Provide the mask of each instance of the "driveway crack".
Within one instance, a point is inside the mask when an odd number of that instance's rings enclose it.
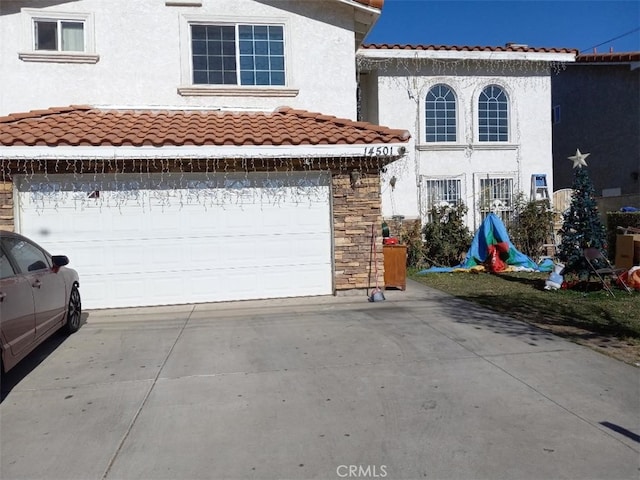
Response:
[[[155,376],[143,399],[131,420],[114,453],[110,459],[104,473],[101,478],[102,480],[106,480],[116,460],[131,432],[157,383],[161,373],[164,368],[176,345],[182,336],[195,310],[195,304],[189,313],[169,350]]]

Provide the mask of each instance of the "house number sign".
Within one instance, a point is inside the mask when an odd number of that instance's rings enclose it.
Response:
[[[364,147],[364,156],[370,157],[389,156],[394,156],[401,155],[405,153],[405,147],[397,147],[385,145],[379,145],[377,146],[368,146]]]

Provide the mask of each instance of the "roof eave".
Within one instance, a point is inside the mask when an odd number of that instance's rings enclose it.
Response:
[[[262,145],[222,146],[164,146],[160,147],[146,146],[141,147],[123,146],[0,146],[0,158],[7,160],[104,160],[174,159],[257,158],[272,159],[295,158],[374,158],[388,160],[395,160],[404,156],[407,150],[407,140],[403,142],[320,145],[288,145],[284,146]]]
[[[364,58],[377,59],[422,59],[445,60],[483,60],[487,61],[506,60],[538,61],[545,62],[575,62],[576,53],[567,52],[505,51],[492,51],[476,50],[472,51],[452,50],[383,49],[366,49],[360,48],[356,54]]]
[[[365,38],[379,19],[383,2],[382,0],[379,1],[380,5],[380,8],[378,8],[352,0],[335,0],[338,2],[354,8],[354,23],[355,45],[356,49],[362,44]]]
[[[351,6],[359,10],[364,11],[371,13],[378,14],[378,16],[381,12],[384,0],[380,0],[374,3],[381,5],[379,8],[371,5],[371,2],[367,2],[370,4],[365,5],[364,3],[354,0],[335,0],[337,2]]]

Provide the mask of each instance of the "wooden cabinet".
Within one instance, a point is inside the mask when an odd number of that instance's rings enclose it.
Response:
[[[407,251],[407,245],[383,245],[384,267],[384,278],[385,288],[397,288],[402,290],[406,290],[406,273]]]

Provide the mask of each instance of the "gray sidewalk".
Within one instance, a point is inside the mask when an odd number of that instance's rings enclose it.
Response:
[[[0,477],[4,479],[269,479],[273,478],[542,479],[635,479],[640,477],[640,370],[531,327],[411,282],[406,292],[387,290],[385,302],[368,303],[366,297],[324,297],[90,312],[80,332],[39,352],[18,378],[0,406]]]

